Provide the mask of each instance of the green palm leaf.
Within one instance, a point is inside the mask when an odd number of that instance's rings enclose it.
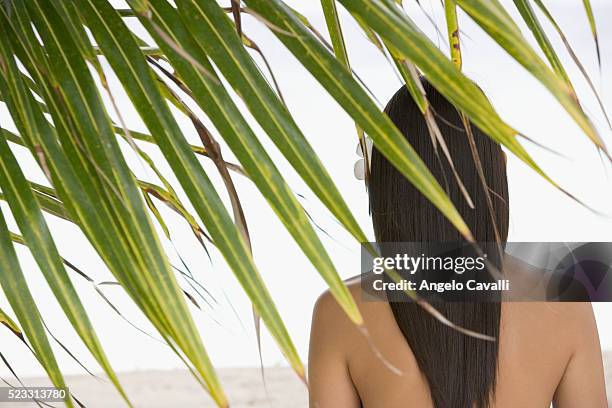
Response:
[[[224,76],[241,97],[260,125],[312,190],[353,236],[360,241],[367,240],[321,162],[285,107],[269,85],[244,47],[231,22],[221,7],[213,0],[189,0],[178,2],[178,8],[187,26],[198,43],[214,63],[221,68]]]
[[[601,55],[599,41],[597,31],[597,27],[595,17],[592,6],[590,0],[583,0],[585,10],[589,23],[595,44],[598,62],[601,69]]]
[[[321,0],[321,3],[334,52],[338,60],[342,62],[348,69],[350,66],[343,34],[336,5],[336,0]]]
[[[53,384],[58,388],[66,388],[66,383],[61,373],[53,352],[46,335],[45,329],[42,323],[40,313],[36,305],[19,264],[2,211],[0,211],[0,285],[20,324],[39,361],[47,373]],[[68,395],[65,402],[69,408],[75,406]]]
[[[501,46],[518,62],[522,65],[548,89],[593,142],[596,146],[607,154],[607,150],[604,143],[593,125],[573,96],[573,92],[563,80],[552,72],[531,47],[521,33],[519,28],[498,0],[456,0],[460,7],[465,11]]]
[[[373,140],[378,149],[431,201],[436,205],[447,218],[467,237],[471,236],[469,230],[440,186],[411,146],[388,118],[380,110],[350,73],[309,31],[293,13],[293,12],[280,1],[266,2],[258,0],[250,0],[246,3],[272,25],[279,28],[271,30],[328,91],[357,123]],[[275,7],[269,7],[272,2]]]
[[[23,334],[17,323],[5,312],[0,308],[0,324],[4,325],[16,335],[21,338]]]
[[[610,120],[603,102],[595,86],[586,69],[578,57],[565,34],[557,22],[548,9],[541,0],[533,0],[540,9],[544,15],[549,21],[561,39],[568,53],[578,68],[596,98],[601,110],[603,113],[609,127],[612,128],[612,124]]]
[[[377,2],[368,2],[364,0],[340,0],[348,10],[373,28],[394,51],[413,62],[426,76],[429,81],[459,109],[467,115],[474,124],[496,141],[504,145],[519,158],[556,187],[560,187],[544,173],[516,139],[517,131],[503,121],[496,112],[489,101],[476,84],[459,71],[449,59],[425,36],[409,17]]]
[[[450,48],[451,60],[460,70],[462,66],[462,57],[460,47],[461,45],[459,39],[460,32],[458,24],[457,9],[457,5],[456,0],[444,0],[445,16],[447,24],[447,31]]]
[[[15,158],[9,148],[7,141],[0,134],[0,186],[7,198],[8,203],[27,244],[63,310],[78,334],[120,392],[127,401],[127,396],[120,385],[116,375],[111,367],[76,291],[67,274],[36,199]]]
[[[134,209],[144,215],[144,207],[134,182],[128,179],[125,184],[108,185],[110,176],[100,172],[103,161],[98,164],[91,163],[92,158],[103,158],[99,151],[93,155],[84,155],[82,141],[75,142],[68,120],[72,117],[72,111],[64,105],[60,107],[59,103],[71,102],[74,109],[91,108],[90,103],[99,104],[96,91],[84,93],[75,91],[71,96],[88,95],[89,99],[76,106],[76,101],[69,98],[56,100],[56,94],[46,82],[48,75],[42,76],[36,67],[47,65],[45,60],[36,60],[33,43],[22,40],[29,38],[27,34],[21,36],[22,41],[14,41],[13,46],[28,45],[29,49],[20,49],[20,58],[40,84],[45,84],[45,100],[49,106],[59,133],[63,140],[62,148],[71,154],[65,155],[57,143],[52,129],[42,115],[31,95],[21,89],[16,89],[13,95],[17,98],[9,104],[21,134],[27,139],[31,149],[41,161],[41,165],[54,179],[54,183],[63,199],[103,258],[110,266],[111,270],[167,341],[176,341],[204,378],[209,380],[209,389],[220,405],[225,405],[224,397],[215,379],[210,362],[202,347],[171,269],[165,258],[160,258],[163,253],[147,215],[137,223],[129,219]],[[64,77],[66,90],[92,85],[86,69],[68,69],[64,68],[53,71],[62,75],[80,75],[79,81]],[[108,135],[112,147],[117,148],[110,125],[103,122],[108,119],[103,113],[101,125],[107,126],[110,131],[91,134],[89,141],[94,143],[99,136]],[[130,202],[119,198],[116,186],[129,188],[136,207],[125,211]],[[75,58],[66,59],[59,48],[53,49],[51,41],[49,50],[59,53],[54,64],[82,64],[82,60]],[[53,13],[46,9],[45,18],[54,17]],[[86,120],[92,116],[84,115],[76,119]],[[126,169],[120,163],[114,170]],[[122,155],[115,152],[113,156],[117,159]],[[70,46],[70,37],[65,37],[66,42]],[[71,188],[64,188],[64,183],[69,183]],[[92,122],[80,126],[93,126]],[[95,220],[108,215],[107,219]],[[156,248],[146,247],[152,243]],[[30,113],[30,117],[19,118]],[[20,28],[28,27],[23,23]],[[143,228],[149,231],[137,231]],[[37,139],[42,136],[48,139]]]
[[[336,0],[321,0],[321,3],[330,37],[332,42],[332,48],[336,57],[347,69],[351,70],[350,62],[349,61],[344,38],[336,5]],[[360,142],[360,146],[364,160],[364,180],[367,182],[369,175],[369,162],[368,151],[364,137],[364,130],[358,125],[356,125],[357,134]],[[308,27],[312,30],[312,26]]]
[[[118,150],[111,122],[105,111],[94,82],[87,70],[83,60],[78,57],[80,51],[61,22],[48,6],[45,10],[42,6],[36,22],[50,56],[51,67],[62,85],[63,97],[67,110],[71,112],[77,128],[83,136],[84,148],[90,156],[98,159],[93,171],[105,173],[103,183],[109,178],[113,181],[117,201],[115,205],[120,204],[127,217],[130,238],[140,250],[141,261],[146,265],[135,278],[142,290],[149,291],[165,321],[163,329],[194,365],[208,386],[210,393],[220,406],[225,405],[225,398],[197,331],[191,319],[181,292],[155,233],[137,188],[136,182]],[[99,143],[100,137],[106,137],[107,144]]]
[[[531,5],[529,0],[514,0],[515,5],[543,51],[551,66],[558,76],[565,81],[570,89],[574,92],[568,75],[565,69],[547,36],[543,28],[539,22]]]
[[[301,206],[240,112],[219,80],[203,74],[177,53],[155,33],[154,26],[164,30],[174,43],[178,43],[209,72],[214,72],[204,52],[197,44],[179,17],[165,2],[153,0],[149,3],[153,21],[142,20],[144,24],[160,43],[165,53],[176,68],[183,82],[190,90],[194,98],[210,118],[241,163],[245,171],[269,202],[289,231],[327,282],[341,304],[356,323],[361,323],[361,318],[350,295],[339,277]]]
[[[81,5],[81,10],[88,26],[123,85],[169,163],[198,214],[206,226],[215,243],[248,293],[256,308],[296,371],[303,374],[303,370],[295,349],[277,312],[273,302],[256,269],[245,242],[238,232],[214,187],[195,157],[163,99],[138,46],[116,12],[104,0],[88,0]],[[210,381],[211,392],[221,392],[210,367],[200,367],[202,376]],[[182,342],[189,341],[187,337],[176,339]],[[225,404],[217,395],[220,405]],[[200,365],[197,359],[194,363]]]

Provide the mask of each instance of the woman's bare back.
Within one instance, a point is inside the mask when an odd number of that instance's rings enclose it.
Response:
[[[600,346],[591,306],[584,303],[515,303],[502,304],[501,328],[497,384],[493,408],[548,408],[553,400],[555,408],[603,408],[607,406]],[[311,407],[326,408],[385,408],[432,407],[428,385],[418,368],[413,354],[395,321],[389,304],[383,301],[361,301],[359,281],[348,284],[364,318],[368,336],[364,334],[349,321],[330,294],[324,294],[318,301],[314,312],[309,363],[309,377],[311,396]],[[478,378],[464,378],[467,383]],[[466,359],[477,358],[465,355]]]

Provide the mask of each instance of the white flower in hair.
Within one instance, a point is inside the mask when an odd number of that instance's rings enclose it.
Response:
[[[365,180],[365,160],[362,148],[361,143],[357,143],[356,153],[360,158],[354,165],[354,173],[355,177],[359,180]],[[371,139],[367,136],[362,140],[364,140],[367,152],[368,170],[370,169],[371,158],[372,154],[373,143]]]

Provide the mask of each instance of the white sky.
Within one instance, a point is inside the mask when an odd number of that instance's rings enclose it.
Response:
[[[526,147],[553,179],[593,207],[610,213],[611,183],[594,148],[569,117],[548,93],[465,16],[461,14],[460,23],[466,35],[463,42],[465,72],[479,83],[505,120],[531,138],[567,156],[559,158],[527,143]],[[246,17],[245,31],[256,41],[271,63],[291,112],[328,169],[363,228],[372,237],[364,186],[353,177],[356,137],[352,121],[283,47],[260,23]],[[311,309],[316,298],[326,287],[251,183],[237,175],[235,180],[243,203],[253,242],[255,260],[271,292],[301,355],[306,359]],[[204,311],[192,310],[213,361],[217,366],[254,366],[259,363],[249,302],[218,254],[214,253],[212,266],[183,221],[159,205],[171,228],[174,244],[198,280],[214,294],[218,302],[212,309],[201,302]],[[594,214],[564,196],[511,156],[509,162],[511,223],[510,241],[612,241],[612,220]],[[182,367],[182,363],[167,347],[137,331],[121,320],[98,298],[91,287],[76,276],[74,280],[113,365],[119,371]],[[601,77],[597,68],[594,46],[580,0],[555,1],[547,2],[591,75],[608,107],[612,107],[612,76],[607,74],[612,66],[612,6],[603,0],[593,2],[600,30],[603,64]],[[307,196],[303,203],[317,221],[334,239],[321,235],[341,275],[347,278],[359,273],[359,248],[328,214],[299,179],[258,126],[253,125],[295,191]],[[383,57],[367,41],[348,15],[341,10],[350,59],[354,68],[383,104],[401,85]],[[99,371],[63,316],[49,289],[28,252],[18,247],[18,254],[42,313],[53,332],[91,369]],[[76,227],[52,217],[47,217],[62,255],[99,281],[113,279]],[[612,139],[594,99],[555,35],[550,31],[551,37],[568,69],[586,109],[608,143],[612,145]],[[0,348],[22,377],[41,373],[31,355],[5,330],[0,330]],[[151,327],[119,288],[106,287],[106,293],[132,322],[152,333]],[[612,304],[595,305],[603,348],[612,348]],[[112,87],[130,128],[146,130],[116,82]],[[326,32],[318,0],[305,2],[291,1],[322,32]],[[406,0],[410,16],[446,50],[445,39],[438,39],[432,25],[412,0]],[[265,365],[285,364],[274,343],[264,329],[263,341]],[[32,181],[44,182],[44,178],[32,159],[21,149],[14,149]],[[61,367],[68,373],[84,373],[62,350],[56,347]],[[444,30],[442,12],[437,1],[420,1]],[[151,172],[146,172],[126,147],[126,156],[139,176],[151,179]],[[187,120],[181,119],[181,125],[190,141],[199,143]],[[147,148],[163,169],[169,168],[155,149]],[[211,177],[221,186],[213,166],[202,160]],[[181,264],[170,244],[166,243],[173,265]],[[5,127],[9,119],[4,107],[0,105],[0,119]],[[511,1],[503,1],[514,16],[518,16]],[[0,293],[0,308],[9,309],[6,300]],[[8,379],[8,371],[0,365],[0,375]],[[232,157],[226,147],[226,159]]]

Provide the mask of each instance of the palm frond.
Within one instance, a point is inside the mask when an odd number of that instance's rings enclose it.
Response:
[[[221,254],[294,371],[304,379],[304,367],[283,320],[254,261],[241,197],[232,176],[243,175],[261,194],[352,321],[359,326],[364,322],[328,251],[318,235],[316,221],[305,211],[258,132],[260,127],[293,170],[344,229],[358,242],[369,241],[329,172],[287,106],[265,50],[246,34],[246,18],[253,18],[285,46],[290,53],[354,121],[359,141],[367,134],[378,149],[469,241],[474,238],[443,188],[407,140],[384,113],[348,54],[349,44],[339,17],[341,4],[374,47],[392,64],[424,115],[439,158],[453,164],[420,81],[421,74],[460,110],[468,135],[470,121],[553,185],[561,189],[519,143],[519,133],[499,115],[477,84],[463,74],[458,14],[475,22],[554,97],[597,148],[607,154],[605,143],[584,111],[565,64],[528,0],[512,0],[545,57],[541,58],[499,0],[447,0],[443,2],[450,52],[440,50],[405,11],[400,0],[320,0],[331,44],[305,17],[282,0],[233,0],[225,8],[215,0],[162,0],[128,0],[128,8],[115,9],[108,0],[0,0],[0,99],[16,128],[0,123],[0,284],[9,303],[0,313],[0,323],[26,343],[56,387],[67,386],[39,310],[41,304],[33,297],[13,245],[22,244],[28,248],[75,332],[129,406],[130,401],[113,370],[71,278],[73,272],[90,283],[116,314],[138,329],[105,297],[102,286],[121,287],[220,408],[229,404],[187,304],[200,308],[208,300],[195,276],[172,266],[158,233],[174,244],[173,227],[158,206],[163,203],[186,224],[207,253],[213,246]],[[47,214],[78,227],[114,277],[99,284],[61,256],[63,242],[54,235]],[[533,0],[562,41],[593,92],[607,120],[606,109],[587,72],[563,32],[541,0]],[[582,1],[601,67],[600,40],[591,1]],[[47,181],[37,183],[12,147],[32,157]],[[138,131],[126,123],[123,103],[135,109],[147,129]],[[471,336],[485,338],[458,326],[421,300],[420,304],[444,323]],[[211,161],[221,175],[221,185],[216,185],[201,161]],[[136,177],[135,159],[152,177]],[[14,220],[21,235],[9,231],[6,220]],[[194,144],[179,123],[201,138]],[[227,162],[220,149],[233,156],[239,163]],[[182,289],[177,278],[186,278],[191,288]],[[73,396],[66,399],[67,407],[80,404]],[[129,99],[117,98],[117,85]],[[458,176],[447,182],[463,183]]]

